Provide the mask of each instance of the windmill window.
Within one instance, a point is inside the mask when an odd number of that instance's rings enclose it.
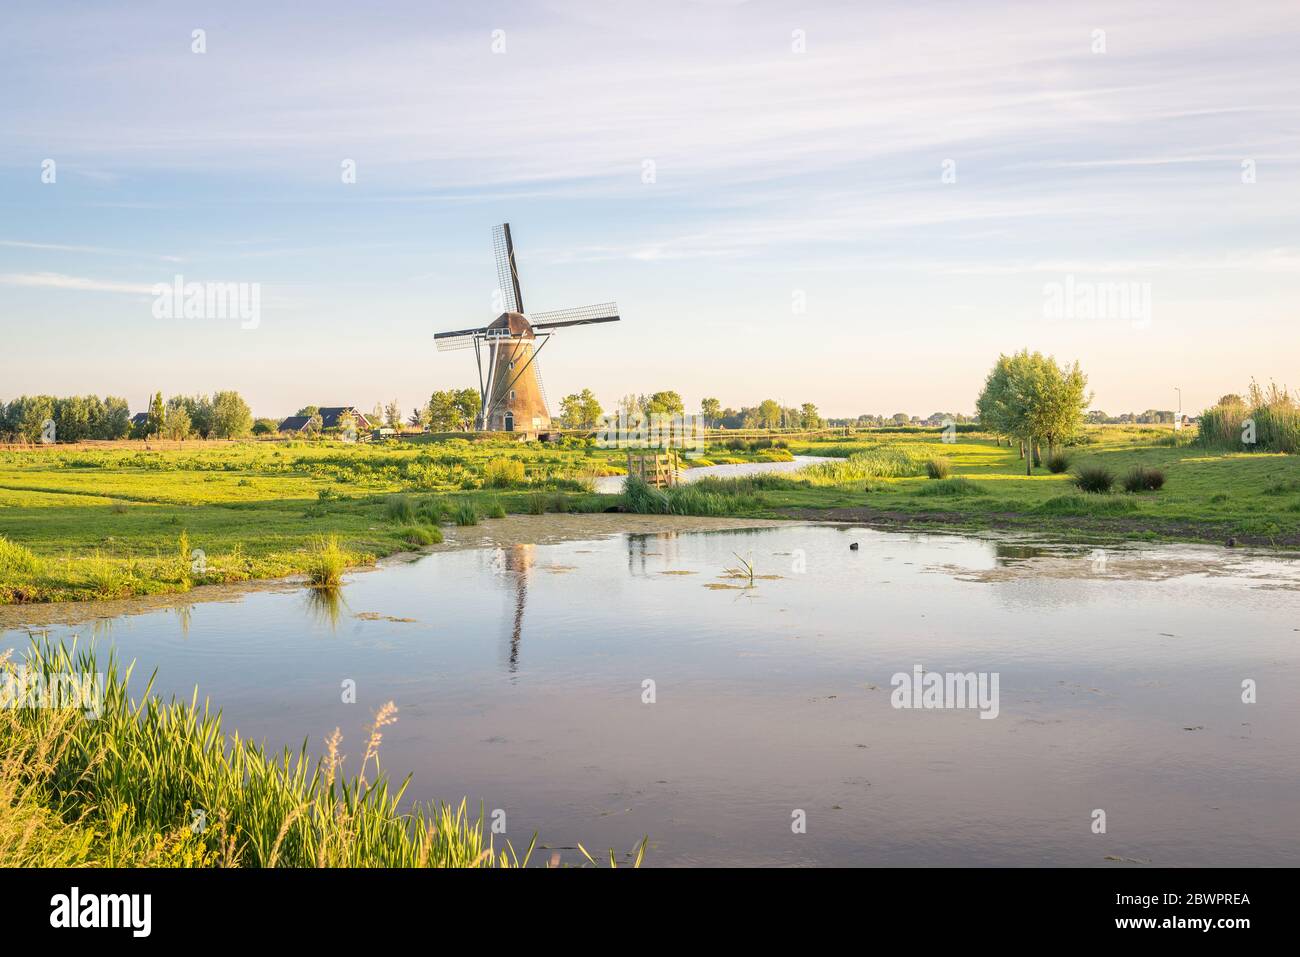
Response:
[[[515,362],[512,360],[508,362],[508,368],[509,370],[513,370],[515,366]]]
[[[515,400],[516,394],[515,390],[511,390],[509,394],[509,398],[512,402],[513,401]]]

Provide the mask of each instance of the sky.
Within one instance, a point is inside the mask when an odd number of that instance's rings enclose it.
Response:
[[[434,351],[433,332],[489,323],[496,315],[491,226],[511,222],[526,309],[541,311],[617,299],[622,322],[558,333],[538,360],[550,399],[590,387],[609,409],[622,394],[676,389],[692,408],[706,395],[736,408],[763,400],[816,404],[824,415],[968,412],[996,355],[1028,347],[1083,366],[1101,410],[1199,409],[1252,380],[1300,387],[1300,5],[1288,2],[1214,3],[698,2],[352,3],[53,2],[0,7],[0,400],[31,393],[123,395],[139,411],[150,395],[240,390],[258,415],[283,416],[305,405],[423,404],[432,390],[476,384],[472,353]],[[184,283],[244,283],[259,294],[257,318],[160,315],[157,286]]]

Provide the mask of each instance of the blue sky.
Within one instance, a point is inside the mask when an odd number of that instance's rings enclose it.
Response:
[[[491,225],[512,222],[527,308],[541,310],[617,298],[624,323],[558,335],[540,361],[551,398],[589,386],[610,407],[620,394],[669,388],[739,407],[770,396],[792,405],[812,400],[827,414],[968,411],[995,355],[1027,346],[1083,363],[1100,407],[1112,412],[1182,405],[1192,411],[1256,378],[1295,386],[1300,330],[1300,8],[1290,3],[622,3],[347,4],[327,1],[267,11],[261,3],[6,4],[0,24],[0,399],[29,392],[122,394],[141,409],[148,394],[240,389],[260,414],[281,415],[310,404],[422,403],[431,390],[474,383],[469,354],[434,352],[431,334],[493,319]],[[180,274],[187,280],[261,284],[258,328],[223,319],[155,319],[151,288]],[[1140,283],[1150,288],[1150,322],[1045,316],[1045,283]],[[191,52],[193,30],[206,31],[206,53]],[[356,183],[342,183],[342,161],[356,161]],[[56,182],[42,183],[44,160],[55,160]]]

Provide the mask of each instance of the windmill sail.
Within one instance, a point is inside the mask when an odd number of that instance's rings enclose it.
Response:
[[[533,329],[556,328],[607,322],[619,321],[617,303],[609,302],[539,313],[529,316]]]
[[[499,285],[503,298],[503,312],[524,313],[523,304],[509,223],[504,223],[494,227],[493,239]]]

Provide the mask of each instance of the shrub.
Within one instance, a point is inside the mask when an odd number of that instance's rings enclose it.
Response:
[[[1065,473],[1070,468],[1071,460],[1068,454],[1061,452],[1056,452],[1049,456],[1046,463],[1049,471],[1054,474],[1058,474]]]
[[[1083,491],[1089,493],[1108,493],[1115,483],[1115,476],[1109,469],[1099,465],[1086,465],[1079,468],[1074,475],[1073,480],[1076,486]]]
[[[525,476],[525,466],[520,460],[505,458],[497,458],[488,461],[484,468],[484,484],[488,486],[502,488],[514,486],[523,483]]]
[[[1163,485],[1165,480],[1164,473],[1159,469],[1138,465],[1129,471],[1125,476],[1122,483],[1125,490],[1131,493],[1159,490]]]
[[[539,515],[545,513],[548,502],[548,498],[544,493],[536,492],[529,495],[526,502],[526,507],[529,514]]]
[[[927,477],[932,480],[938,480],[947,479],[951,473],[951,462],[946,458],[938,457],[928,459],[925,465]]]
[[[459,526],[471,526],[479,523],[479,516],[475,507],[472,502],[461,502],[457,506],[453,514],[455,524]]]
[[[488,505],[486,515],[489,519],[498,519],[505,518],[507,513],[503,505],[499,502],[494,501]]]

